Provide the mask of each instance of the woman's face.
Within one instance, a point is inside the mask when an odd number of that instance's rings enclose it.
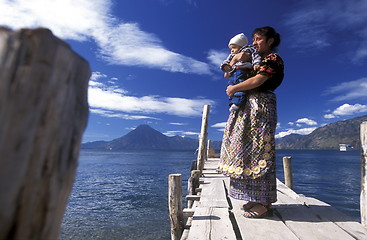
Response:
[[[274,41],[273,38],[268,39],[267,40],[265,36],[257,34],[254,34],[253,40],[253,44],[254,48],[258,51],[260,55],[267,54],[271,52],[271,47],[270,47],[273,41]]]

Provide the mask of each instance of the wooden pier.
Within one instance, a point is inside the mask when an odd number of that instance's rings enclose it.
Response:
[[[274,205],[274,216],[261,219],[250,219],[243,217],[243,210],[239,209],[244,202],[228,197],[229,179],[221,174],[216,173],[215,169],[218,163],[219,158],[209,158],[205,163],[202,175],[199,180],[199,188],[198,198],[194,202],[191,209],[184,209],[183,214],[188,213],[187,221],[181,239],[194,240],[218,239],[238,240],[236,239],[272,240],[323,239],[338,240],[367,239],[367,229],[361,224],[352,220],[347,216],[331,206],[316,199],[297,194],[280,181],[277,182],[278,200]]]
[[[362,224],[353,220],[330,205],[319,200],[295,193],[290,187],[292,183],[291,172],[287,172],[287,186],[277,179],[277,189],[278,201],[273,204],[275,214],[271,217],[256,219],[251,219],[243,217],[243,212],[240,208],[244,202],[228,196],[229,178],[215,171],[220,159],[211,155],[212,151],[207,150],[206,127],[203,123],[200,137],[200,145],[198,158],[197,169],[192,171],[188,183],[187,208],[182,209],[182,183],[180,174],[169,174],[169,205],[171,225],[171,240],[178,240],[239,240],[243,239],[266,240],[295,240],[299,239],[310,240],[350,240],[354,239],[367,240],[367,230],[365,221],[366,215],[363,211],[367,195],[366,179],[367,171],[365,165],[367,153],[367,122],[361,125],[362,155],[362,175],[361,208]],[[207,121],[208,107],[204,107],[203,122]],[[284,159],[288,169],[292,169],[288,159]]]

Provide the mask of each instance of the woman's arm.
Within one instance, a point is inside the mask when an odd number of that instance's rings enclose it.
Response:
[[[241,52],[239,53],[235,55],[234,55],[229,64],[231,66],[235,65],[236,63],[240,61],[247,62],[251,61],[251,58],[250,53],[246,52]]]
[[[235,85],[229,85],[226,90],[227,95],[230,97],[231,97],[237,92],[253,89],[262,85],[262,84],[270,77],[265,75],[259,74],[256,75],[246,80],[245,81]]]

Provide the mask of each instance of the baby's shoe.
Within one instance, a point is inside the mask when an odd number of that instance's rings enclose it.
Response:
[[[240,108],[236,105],[234,104],[233,103],[229,109],[230,112],[235,111],[236,111]]]

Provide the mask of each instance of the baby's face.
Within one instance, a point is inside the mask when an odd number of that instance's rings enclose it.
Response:
[[[241,48],[241,47],[235,44],[230,44],[229,48],[230,48],[232,54],[237,54]]]

